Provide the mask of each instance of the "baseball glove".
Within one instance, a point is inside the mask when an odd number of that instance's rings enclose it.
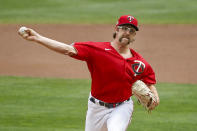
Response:
[[[155,108],[155,104],[153,104],[157,101],[155,96],[147,86],[145,83],[139,80],[135,82],[132,87],[132,91],[134,95],[138,100],[138,102],[144,106],[149,112]]]

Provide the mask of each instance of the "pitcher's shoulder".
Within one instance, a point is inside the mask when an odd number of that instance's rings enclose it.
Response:
[[[75,45],[84,45],[91,46],[100,47],[101,45],[101,47],[106,45],[110,42],[95,42],[91,41],[87,41],[85,42],[76,42],[72,44]]]
[[[133,56],[139,59],[144,59],[141,54],[140,54],[136,51],[134,49],[130,48],[130,50]]]

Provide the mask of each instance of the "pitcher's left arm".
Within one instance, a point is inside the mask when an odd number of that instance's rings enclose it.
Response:
[[[146,86],[148,86],[148,87],[152,92],[155,96],[157,101],[155,103],[156,106],[159,105],[160,101],[158,93],[156,88],[155,85],[151,84]]]

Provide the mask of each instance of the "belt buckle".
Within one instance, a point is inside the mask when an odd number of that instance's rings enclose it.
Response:
[[[100,101],[97,99],[95,99],[96,103],[94,104],[100,105]]]
[[[129,99],[125,100],[124,102],[116,103],[106,103],[97,99],[96,99],[92,97],[89,99],[94,103],[98,105],[103,106],[107,108],[114,108],[120,105],[125,102],[131,100]]]

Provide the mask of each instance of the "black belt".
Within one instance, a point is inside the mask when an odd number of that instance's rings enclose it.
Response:
[[[115,103],[106,103],[102,101],[99,100],[99,105],[104,106],[108,108],[114,108],[120,105],[126,101],[123,102]],[[96,103],[96,99],[92,97],[90,99],[91,102]],[[130,98],[126,100],[127,101],[131,100],[130,99]]]

